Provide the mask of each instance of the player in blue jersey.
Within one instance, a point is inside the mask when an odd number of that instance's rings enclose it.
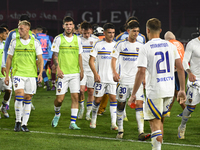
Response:
[[[48,78],[46,73],[45,66],[46,65],[48,60],[52,58],[51,46],[51,42],[49,36],[44,33],[43,34],[43,30],[42,26],[38,26],[37,28],[36,26],[36,35],[38,40],[40,41],[43,52],[42,57],[43,55],[44,65],[42,76],[43,76],[44,84],[45,85],[44,88],[45,88],[45,86],[47,87],[47,91],[50,91],[51,89],[50,85],[49,84]]]

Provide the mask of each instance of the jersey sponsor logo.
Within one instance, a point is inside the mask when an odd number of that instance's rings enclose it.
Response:
[[[138,59],[136,58],[129,58],[123,57],[123,61],[136,61]]]
[[[137,53],[139,50],[138,46],[136,49]]]
[[[106,50],[104,46],[101,50]]]
[[[93,41],[90,41],[90,45],[93,45]]]
[[[166,47],[168,47],[168,44],[166,43],[162,43],[158,44],[151,44],[150,47],[153,48]]]
[[[128,49],[126,48],[122,51],[128,51]]]
[[[172,76],[168,76],[170,77],[165,77],[157,78],[157,83],[160,82],[171,81],[175,78]]]
[[[101,56],[101,59],[111,59],[113,57],[109,56]]]

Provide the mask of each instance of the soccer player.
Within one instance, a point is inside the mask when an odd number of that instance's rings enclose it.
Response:
[[[95,82],[94,87],[94,92],[95,100],[93,101],[92,112],[92,117],[90,125],[90,128],[96,128],[97,113],[99,106],[100,103],[104,94],[107,93],[109,94],[110,102],[111,125],[111,130],[117,130],[118,128],[116,124],[116,110],[117,106],[116,93],[116,81],[115,83],[112,76],[111,61],[111,51],[112,51],[115,44],[113,40],[115,33],[115,27],[112,23],[107,23],[103,26],[104,30],[105,39],[100,40],[95,43],[90,53],[90,57],[89,64],[92,71],[94,75]],[[96,68],[95,65],[95,58],[96,60]]]
[[[14,131],[18,132],[21,130],[25,132],[29,132],[29,129],[27,127],[27,122],[28,122],[31,110],[31,101],[32,95],[36,93],[36,82],[35,78],[37,77],[37,75],[36,56],[38,59],[38,61],[40,72],[38,76],[38,81],[41,82],[42,80],[42,72],[43,66],[42,51],[40,43],[38,40],[29,35],[29,32],[31,25],[28,21],[24,20],[25,21],[21,21],[18,25],[18,29],[20,37],[16,37],[16,39],[13,39],[9,47],[8,56],[6,63],[6,73],[5,84],[9,86],[9,73],[12,63],[13,81],[13,85],[15,93],[16,100],[15,103],[15,109],[16,121]],[[21,114],[22,116],[22,124],[21,121]],[[24,102],[24,107],[23,105]]]
[[[93,93],[94,91],[94,86],[93,88],[94,82],[94,77],[93,73],[90,68],[89,63],[89,55],[94,43],[99,40],[98,37],[94,36],[91,32],[92,27],[91,24],[85,21],[81,23],[81,27],[82,31],[81,30],[82,35],[80,35],[81,40],[83,48],[82,58],[83,62],[84,78],[81,80],[80,85],[80,93],[79,97],[80,111],[79,109],[78,119],[82,119],[83,118],[84,108],[84,101],[85,97],[84,95],[85,89],[85,85],[87,85],[87,91],[88,95],[87,104],[87,111],[85,119],[87,120],[91,120],[90,115],[92,108],[92,103],[94,99]]]
[[[18,28],[15,29],[11,30],[9,33],[5,43],[4,50],[4,55],[2,59],[1,72],[4,76],[5,74],[6,67],[5,65],[7,57],[7,54],[9,47],[10,44],[13,38],[14,40],[16,37],[20,37],[18,30]],[[29,23],[30,21],[30,17],[29,19],[28,15],[24,14],[20,16],[19,23],[24,20],[28,21]],[[29,35],[33,37],[34,38],[36,38],[36,35],[35,34],[31,32],[31,29],[29,32]],[[35,108],[33,104],[31,103],[32,110],[35,110]],[[8,106],[9,108],[9,103]]]
[[[116,138],[123,138],[123,131],[124,133],[123,124],[124,109],[125,107],[127,98],[130,96],[133,88],[135,76],[137,71],[137,59],[139,51],[143,45],[143,44],[137,41],[136,40],[140,30],[139,24],[137,21],[133,20],[127,24],[127,30],[129,34],[128,38],[125,39],[118,42],[115,46],[111,56],[112,56],[111,64],[112,64],[113,77],[115,82],[118,82],[117,91],[117,98],[118,102],[117,107],[117,115],[118,133]],[[144,131],[144,122],[143,107],[144,95],[143,88],[143,84],[141,84],[139,89],[137,93],[136,106],[135,111],[136,109],[136,118],[138,126],[138,130],[139,134],[138,139],[143,141],[149,138],[150,138],[150,134],[145,134]],[[120,74],[117,73],[116,68],[116,63],[117,59],[119,62],[119,72]]]
[[[193,39],[187,44],[185,54],[183,60],[183,66],[185,70],[188,74],[187,89],[187,100],[185,104],[187,105],[184,109],[182,113],[182,120],[180,125],[178,128],[178,138],[180,139],[184,139],[185,137],[186,124],[188,120],[191,113],[194,112],[195,109],[197,104],[199,104],[200,100],[200,92],[199,94],[200,86],[200,70],[199,66],[200,60],[200,53],[199,49],[200,43],[200,36],[194,39]],[[190,65],[189,67],[189,63],[190,61]]]
[[[57,70],[58,82],[57,80],[56,98],[54,102],[54,105],[55,115],[52,121],[52,127],[56,127],[58,124],[59,119],[61,115],[60,111],[63,100],[68,89],[68,86],[70,89],[72,102],[71,107],[71,122],[69,128],[70,129],[79,130],[80,128],[76,125],[76,121],[78,112],[78,105],[80,86],[80,80],[82,80],[83,76],[82,55],[81,57],[82,49],[81,40],[77,35],[73,34],[74,23],[74,19],[68,16],[66,16],[63,20],[63,25],[64,33],[61,34],[56,37],[55,38],[52,47],[54,63]]]
[[[44,33],[43,34],[43,30],[42,26],[37,26],[36,29],[36,35],[38,40],[40,41],[43,52],[43,54],[44,66],[42,76],[43,76],[44,84],[45,85],[44,88],[47,87],[47,91],[50,91],[51,89],[50,84],[49,86],[49,81],[46,73],[45,66],[46,65],[48,60],[52,58],[51,46],[51,42],[49,38],[49,36]]]
[[[139,52],[138,62],[137,67],[138,65],[138,70],[135,78],[135,82],[131,96],[128,101],[129,106],[133,101],[135,104],[136,97],[136,93],[139,88],[140,87],[145,75],[146,70],[147,71],[146,84],[146,100],[144,104],[144,119],[149,121],[151,130],[151,134],[152,150],[161,150],[161,144],[163,141],[163,119],[164,115],[168,112],[168,108],[170,104],[172,98],[174,94],[174,66],[176,66],[180,83],[180,90],[178,93],[177,98],[182,104],[186,100],[185,87],[185,80],[184,71],[179,54],[178,54],[176,46],[169,42],[165,40],[160,39],[161,26],[161,22],[156,18],[152,18],[147,21],[146,26],[146,31],[149,41],[143,46]]]
[[[165,40],[169,41],[170,42],[176,46],[180,57],[181,59],[182,62],[183,60],[184,54],[185,52],[183,44],[177,40],[176,39],[175,35],[170,31],[167,31],[164,36]],[[176,69],[175,70],[175,74],[174,72],[175,80],[175,91],[174,96],[169,108],[169,112],[168,112],[167,116],[170,116],[170,111],[172,107],[175,100],[176,97],[177,99],[177,94],[180,89],[180,83],[179,85],[178,75]],[[186,106],[185,103],[179,105],[182,107],[183,111]],[[178,117],[182,117],[182,113],[178,115],[176,116]],[[185,71],[185,78],[187,77],[187,73]]]
[[[12,83],[10,78],[8,79],[10,80],[9,83],[8,87],[7,84],[6,86],[4,82],[5,78],[3,74],[1,72],[0,75],[0,89],[4,91],[5,91],[5,92],[2,103],[1,109],[0,109],[4,116],[4,117],[9,118],[9,114],[8,114],[6,106],[7,106],[7,103],[11,96],[12,88]],[[0,28],[0,63],[2,63],[3,52],[5,41],[7,36],[7,32],[5,28],[1,27]]]

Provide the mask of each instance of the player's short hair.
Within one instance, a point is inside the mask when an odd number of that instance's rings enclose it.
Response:
[[[0,27],[0,34],[6,32],[6,29],[4,27]]]
[[[135,21],[137,20],[132,20],[130,21],[129,21],[126,28],[128,29],[139,28],[140,27],[139,22]]]
[[[1,27],[6,28],[8,31],[8,25],[4,23],[3,22],[0,26]]]
[[[21,21],[25,20],[29,22],[30,22],[30,19],[28,15],[24,14],[23,13],[20,17],[19,21]]]
[[[83,29],[88,30],[88,29],[92,29],[92,25],[86,21],[83,21],[80,26],[82,30]]]
[[[39,26],[36,27],[36,30],[41,31],[43,30],[43,27],[39,25]]]
[[[106,23],[107,24],[104,24],[103,28],[105,32],[107,29],[115,29],[115,26],[111,23]]]
[[[126,22],[127,25],[131,20],[136,20],[139,24],[139,21],[137,17],[136,16],[133,16],[129,17],[129,18]]]
[[[152,18],[148,20],[146,24],[146,28],[147,26],[150,30],[155,31],[160,31],[161,27],[161,21],[159,19],[155,18]]]
[[[31,23],[26,20],[22,20],[24,21],[19,22],[18,26],[23,25],[25,25],[29,27],[30,29],[31,27]]]
[[[69,16],[65,16],[63,20],[63,24],[66,22],[71,22],[72,21],[74,25],[74,19],[73,18]]]
[[[46,33],[48,31],[46,27],[42,27],[43,33]]]

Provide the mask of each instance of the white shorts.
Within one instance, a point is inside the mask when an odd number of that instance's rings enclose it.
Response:
[[[78,73],[76,74],[72,74],[64,75],[63,78],[64,79],[58,78],[57,84],[56,95],[62,95],[68,92],[68,86],[70,89],[70,93],[80,93],[80,74]]]
[[[97,97],[102,97],[105,93],[108,94],[116,95],[116,84],[104,83],[99,83],[95,82],[94,87],[94,96]]]
[[[9,79],[9,85],[8,86],[4,83],[5,77],[1,77],[3,78],[0,78],[0,90],[4,91],[5,90],[12,90],[12,82],[10,76]]]
[[[200,104],[200,94],[198,89],[197,88],[189,87],[188,86],[187,93],[187,99],[185,103],[186,105],[190,105],[193,106],[198,104],[199,102]]]
[[[84,72],[84,76],[80,83],[80,85],[85,85],[89,88],[94,88],[94,77],[93,73],[89,72]]]
[[[119,84],[117,87],[117,94],[116,99],[120,102],[126,102],[127,98],[129,98],[132,93],[133,87],[135,85],[127,85]],[[136,94],[136,100],[140,100],[144,101],[144,96],[143,85],[142,83],[138,90]]]
[[[173,97],[168,97],[169,98],[152,99],[154,100],[150,99],[146,99],[144,104],[143,105],[144,118],[145,120],[149,120],[156,119],[154,118],[160,119],[166,115],[169,109],[169,105],[171,104],[172,98]]]
[[[14,91],[20,89],[24,89],[24,93],[27,94],[35,94],[36,92],[37,87],[36,84],[36,78],[34,77],[24,77],[14,76],[13,79],[13,83]]]

